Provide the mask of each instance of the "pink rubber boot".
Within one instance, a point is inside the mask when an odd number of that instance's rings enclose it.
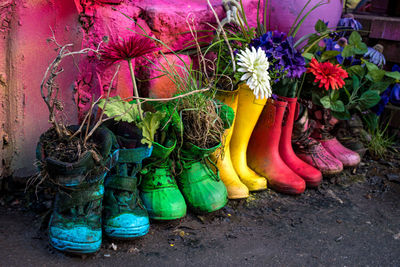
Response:
[[[328,152],[324,148],[321,143],[310,137],[310,136],[313,131],[315,126],[315,122],[308,119],[308,113],[306,108],[304,108],[296,122],[294,124],[292,138],[292,142],[293,148],[297,156],[304,161],[309,164],[320,170],[323,175],[328,175],[340,173],[343,169],[343,165],[341,161],[340,161],[334,157]]]
[[[338,120],[331,115],[331,111],[328,109],[322,109],[314,106],[313,108],[312,115],[316,122],[316,126],[312,135],[317,141],[319,141],[326,150],[337,159],[342,162],[343,166],[348,167],[355,167],[360,163],[361,159],[359,154],[351,150],[344,147],[330,132],[338,121]]]

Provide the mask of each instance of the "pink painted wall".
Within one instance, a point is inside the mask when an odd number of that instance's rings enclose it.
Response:
[[[123,36],[130,33],[127,28],[138,30],[134,23],[113,9],[120,11],[136,19],[139,24],[175,50],[182,48],[182,44],[191,38],[190,34],[182,35],[188,28],[186,23],[189,12],[195,20],[197,30],[210,29],[206,22],[214,23],[215,19],[204,0],[189,1],[185,0],[170,1],[164,0],[43,0],[0,0],[0,87],[0,139],[2,147],[0,151],[0,176],[11,174],[22,177],[34,173],[35,146],[41,133],[48,128],[46,107],[41,98],[39,88],[45,70],[56,54],[53,44],[47,44],[46,39],[51,36],[50,26],[54,31],[59,44],[74,43],[73,51],[88,47],[95,48],[107,36],[118,34]],[[59,76],[58,82],[62,91],[62,98],[67,122],[74,123],[78,121],[78,114],[83,114],[88,108],[91,98],[100,96],[109,90],[124,97],[132,95],[132,89],[127,66],[122,64],[118,77],[113,85],[109,84],[115,67],[107,67],[100,63],[94,53],[89,55],[66,60],[63,65],[65,72]],[[257,0],[243,0],[249,19],[249,23],[255,26],[256,16]],[[167,82],[155,81],[150,85],[154,89],[167,87]],[[211,0],[220,16],[224,13],[219,0]],[[154,96],[154,91],[150,90],[150,94]],[[77,94],[72,94],[75,89]]]

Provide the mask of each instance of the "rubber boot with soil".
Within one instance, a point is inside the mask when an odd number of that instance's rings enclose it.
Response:
[[[209,164],[213,164],[209,157],[213,153],[220,147],[220,144],[214,147],[207,149],[200,148],[190,143],[185,143],[180,154],[180,160],[177,164],[181,165],[181,171],[178,177],[178,184],[189,208],[195,212],[200,213],[206,213],[215,211],[225,206],[228,200],[227,195],[227,191],[224,183],[220,180],[218,171],[216,175]]]
[[[152,151],[152,147],[141,147],[118,150],[118,160],[116,166],[112,171],[112,174],[106,178],[105,187],[106,190],[104,198],[103,227],[105,234],[111,238],[122,239],[129,239],[139,237],[147,234],[150,226],[149,219],[146,209],[143,206],[138,191],[138,178],[136,176],[141,169],[143,160],[151,155]]]
[[[176,138],[173,138],[166,141],[164,146],[156,142],[153,142],[153,152],[151,157],[145,162],[145,166],[142,172],[142,181],[140,185],[140,195],[151,219],[160,220],[172,220],[184,217],[187,209],[185,201],[172,174],[172,167],[170,157],[171,152],[176,148]]]
[[[312,114],[312,118],[316,121],[316,126],[312,135],[316,140],[320,142],[325,149],[333,156],[340,161],[341,161],[344,167],[355,167],[360,163],[361,159],[359,154],[345,147],[330,133],[335,125],[338,121],[337,119],[333,117],[330,110],[313,106]]]
[[[279,99],[287,103],[287,107],[283,121],[282,127],[282,131],[280,140],[279,145],[279,152],[282,159],[288,167],[292,170],[304,180],[305,180],[307,187],[317,187],[320,185],[322,178],[322,173],[318,170],[302,160],[296,156],[293,150],[292,143],[292,136],[294,119],[296,111],[297,102],[297,98],[278,97]]]
[[[214,161],[219,171],[220,177],[226,187],[229,199],[238,199],[247,198],[249,195],[249,191],[247,187],[242,183],[233,166],[231,158],[230,142],[232,137],[234,125],[235,125],[235,118],[232,124],[229,128],[225,130],[223,137],[223,142],[221,147],[215,152],[211,155],[212,160]],[[238,103],[238,96],[237,92],[227,92],[218,92],[216,98],[232,108],[236,115]]]
[[[262,112],[267,99],[256,99],[254,94],[246,84],[240,84],[238,91],[238,105],[232,137],[230,143],[230,152],[232,163],[237,174],[244,185],[251,191],[259,191],[267,189],[267,182],[266,178],[261,176],[248,167],[246,152],[247,153],[249,141],[254,128],[256,125],[260,115]]]
[[[304,192],[306,186],[305,181],[288,167],[282,159],[279,152],[279,146],[282,128],[282,122],[287,103],[285,102],[269,99],[264,109],[261,114],[250,140],[247,152],[247,157],[250,168],[262,176],[267,178],[269,187],[279,192],[290,194],[300,194]]]
[[[91,150],[84,152],[76,162],[63,162],[47,156],[42,145],[42,140],[38,143],[36,154],[40,164],[40,169],[42,173],[46,173],[58,188],[48,229],[49,242],[51,246],[60,251],[79,254],[84,254],[93,253],[99,250],[102,242],[102,205],[104,190],[104,178],[107,174],[107,170],[112,167],[112,161],[111,151],[113,143],[112,133],[105,128],[100,128],[95,131],[92,137],[97,145],[97,153]],[[71,127],[75,130],[79,127]]]
[[[336,174],[340,173],[343,169],[343,164],[329,153],[325,149],[320,142],[316,141],[314,138],[310,137],[311,134],[314,130],[315,125],[315,121],[309,120],[308,116],[308,112],[307,108],[300,104],[300,110],[298,119],[294,123],[293,131],[292,136],[292,144],[296,155],[302,160],[320,170],[323,175],[329,175]]]

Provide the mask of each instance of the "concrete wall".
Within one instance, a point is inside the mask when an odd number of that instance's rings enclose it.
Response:
[[[54,44],[45,41],[52,35],[50,28],[54,31],[58,43],[63,44],[70,43],[74,44],[72,51],[87,47],[95,48],[104,36],[131,34],[126,28],[135,29],[135,24],[114,9],[120,11],[133,18],[143,27],[175,49],[179,50],[191,35],[181,33],[188,30],[186,22],[189,12],[195,20],[197,30],[210,29],[205,22],[213,23],[215,20],[207,5],[205,0],[180,0],[174,1],[157,0],[0,0],[0,176],[11,175],[23,177],[34,173],[35,146],[40,134],[48,128],[48,113],[40,94],[40,84],[47,67],[57,54]],[[65,120],[69,123],[74,123],[88,109],[91,98],[99,96],[108,90],[112,90],[112,94],[119,94],[123,97],[132,95],[132,87],[128,74],[128,68],[123,63],[117,81],[110,87],[110,80],[115,70],[101,64],[94,54],[66,60],[63,65],[64,71],[57,80],[62,92],[61,96],[66,115]],[[243,0],[251,24],[255,25],[257,0]],[[296,9],[295,0],[283,1],[290,8],[291,16],[285,23],[295,19]],[[219,15],[223,16],[224,12],[219,0],[211,0]],[[273,16],[280,17],[279,6],[273,4]],[[316,19],[324,16],[322,11],[309,22],[313,25]],[[274,29],[279,27],[272,18],[271,25]],[[330,11],[336,21],[339,13]],[[333,5],[340,0],[333,0]],[[282,1],[273,0],[277,3]]]

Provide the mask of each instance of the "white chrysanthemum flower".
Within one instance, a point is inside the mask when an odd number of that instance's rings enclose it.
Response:
[[[272,91],[270,81],[270,77],[268,72],[269,64],[268,59],[265,53],[260,47],[256,50],[253,46],[251,49],[247,48],[239,53],[237,60],[240,67],[237,71],[245,74],[241,77],[241,81],[246,81],[246,83],[253,92],[257,99],[260,98],[262,99],[271,97]]]

